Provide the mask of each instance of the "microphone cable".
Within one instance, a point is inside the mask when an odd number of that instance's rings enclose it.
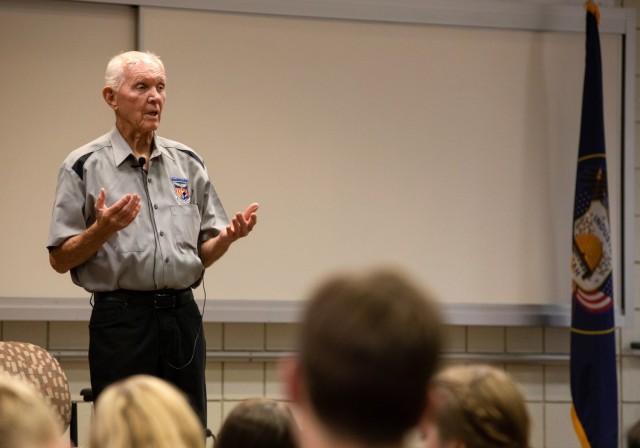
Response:
[[[155,276],[157,252],[159,241],[157,226],[148,188],[148,174],[145,170],[146,160],[144,157],[138,157],[137,164],[131,165],[134,168],[140,168],[144,188],[149,212],[154,234],[154,248],[153,275],[154,287],[157,291],[158,288]],[[180,366],[176,366],[172,364],[161,350],[159,350],[168,366],[176,370],[180,370],[189,366],[195,357],[195,352],[197,347],[197,343],[200,338],[203,328],[204,311],[206,306],[207,295],[203,275],[202,283],[204,294],[204,301],[202,310],[200,313],[200,322],[194,341],[191,355],[188,361],[184,364]]]
[[[191,356],[187,362],[181,366],[175,366],[169,362],[161,351],[163,358],[165,358],[165,361],[168,366],[176,370],[180,370],[186,368],[191,364],[195,357],[195,352],[197,347],[197,343],[200,337],[203,330],[203,318],[206,305],[207,297],[206,289],[203,276],[202,284],[204,295],[204,299],[203,306],[202,310],[200,314],[200,324],[194,340]]]
[[[139,157],[137,161],[137,165],[130,165],[134,168],[140,168],[143,186],[145,192],[146,200],[154,235],[154,246],[153,269],[153,277],[154,289],[157,291],[158,287],[155,275],[156,269],[157,253],[159,241],[157,226],[147,183],[148,183],[148,175],[144,168],[146,164],[146,159],[143,157]]]

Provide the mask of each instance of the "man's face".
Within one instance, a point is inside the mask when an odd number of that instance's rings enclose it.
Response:
[[[121,130],[139,133],[146,133],[156,131],[160,123],[163,106],[166,98],[165,89],[166,80],[164,72],[161,67],[155,64],[148,64],[141,62],[131,67],[125,68],[123,83],[114,95],[112,106],[116,112],[118,122],[125,128]]]

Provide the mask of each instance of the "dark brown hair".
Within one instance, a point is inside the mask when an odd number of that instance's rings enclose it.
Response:
[[[530,429],[530,419],[521,390],[517,382],[506,371],[487,365],[463,365],[449,367],[437,375],[433,382],[436,391],[440,393],[443,401],[437,415],[436,422],[441,440],[462,442],[466,447],[481,448],[527,448],[529,443]]]
[[[214,448],[296,448],[296,440],[294,422],[290,411],[286,404],[263,398],[257,398],[244,401],[236,406],[226,418],[216,438]]]
[[[440,350],[441,321],[436,304],[427,294],[398,272],[386,268],[363,275],[339,275],[324,282],[312,295],[307,305],[300,328],[300,370],[311,405],[320,419],[335,433],[373,445],[399,441],[418,420],[425,410],[428,382],[435,369]]]

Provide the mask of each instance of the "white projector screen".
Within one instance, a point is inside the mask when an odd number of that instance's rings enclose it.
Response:
[[[446,303],[549,304],[566,302],[570,296],[571,219],[584,67],[584,34],[344,21],[145,8],[141,23],[143,46],[158,53],[167,64],[168,96],[161,134],[185,142],[202,154],[229,213],[241,210],[253,200],[262,204],[255,233],[237,246],[206,274],[210,297],[225,299],[302,299],[313,282],[328,272],[385,264],[398,265],[419,278]],[[621,36],[603,35],[602,39],[613,229],[619,229],[621,134]]]

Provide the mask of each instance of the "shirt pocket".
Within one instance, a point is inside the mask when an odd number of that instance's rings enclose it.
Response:
[[[197,205],[189,204],[177,205],[171,206],[171,215],[176,242],[178,246],[197,252],[197,242],[200,229],[200,217]]]
[[[113,241],[117,250],[122,253],[135,252],[139,252],[145,250],[145,246],[148,244],[145,240],[145,235],[149,232],[146,232],[139,216],[126,227],[118,231],[114,240]]]

